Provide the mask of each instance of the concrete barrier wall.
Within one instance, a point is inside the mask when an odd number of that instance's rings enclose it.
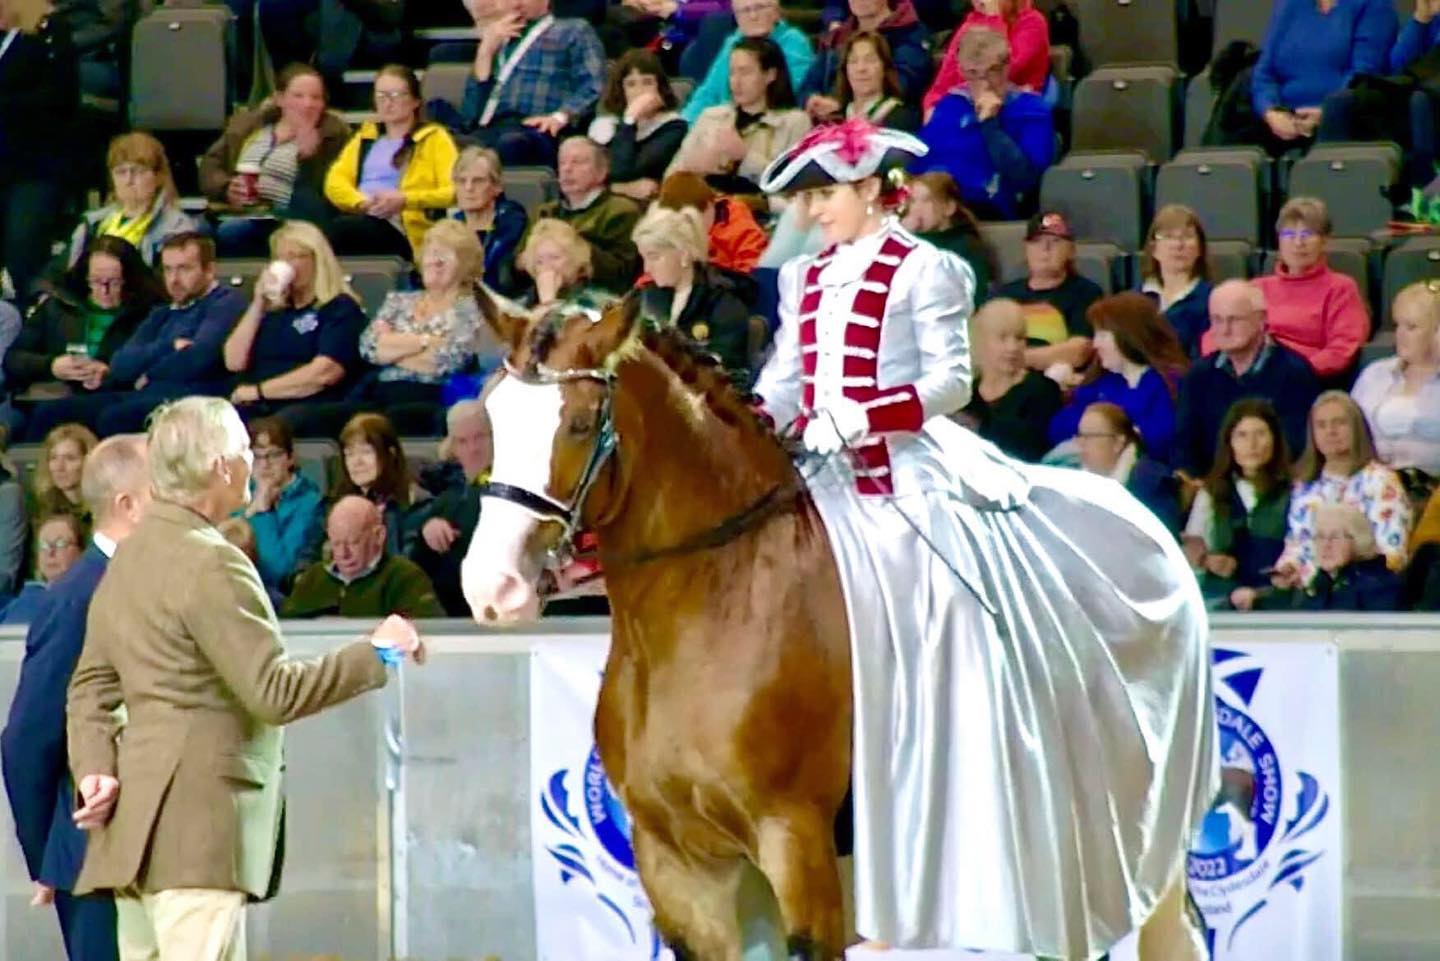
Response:
[[[291,727],[288,736],[288,842],[284,883],[279,900],[250,912],[251,961],[414,959],[418,961],[529,961],[534,958],[534,909],[531,895],[528,780],[529,644],[538,634],[493,634],[456,622],[429,627],[433,659],[425,668],[405,668],[402,683]],[[1440,617],[1319,619],[1274,615],[1215,620],[1215,643],[1241,639],[1276,644],[1330,637],[1340,651],[1347,958],[1356,961],[1404,961],[1440,957]],[[0,957],[7,961],[50,961],[63,956],[51,912],[28,908],[29,885],[5,805],[0,807]],[[355,636],[358,626],[336,621],[286,625],[290,643],[299,652],[321,652]],[[0,701],[8,705],[21,658],[23,634],[0,630]],[[557,621],[544,623],[544,636],[604,634],[605,621]]]

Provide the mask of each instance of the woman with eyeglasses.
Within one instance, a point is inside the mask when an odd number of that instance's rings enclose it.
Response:
[[[26,583],[15,597],[6,604],[0,617],[0,624],[28,624],[39,612],[45,591],[78,561],[84,550],[87,536],[86,523],[72,513],[59,513],[44,518],[38,525],[35,543],[36,555],[36,579]]]
[[[1265,297],[1267,334],[1303,356],[1325,386],[1347,386],[1360,351],[1370,336],[1370,311],[1354,279],[1331,269],[1325,259],[1332,228],[1326,204],[1317,198],[1295,197],[1283,206],[1275,222],[1280,246],[1274,272],[1253,281]],[[1207,353],[1212,349],[1207,335],[1202,341],[1202,350]]]
[[[392,64],[379,70],[374,86],[374,103],[380,122],[365,122],[347,144],[327,174],[324,186],[325,196],[340,212],[326,231],[338,255],[392,255],[410,261],[417,257],[427,229],[456,201],[452,173],[457,157],[457,146],[444,126],[426,120],[419,79],[409,67]]]
[[[293,435],[288,425],[278,417],[256,419],[248,425],[254,459],[252,496],[243,513],[253,532],[257,569],[267,588],[285,590],[300,569],[319,558],[324,537],[324,513],[321,492],[315,483],[296,469]]]
[[[1365,515],[1356,506],[1346,503],[1318,505],[1315,512],[1315,575],[1305,587],[1289,595],[1289,606],[1295,610],[1320,611],[1387,612],[1401,610],[1402,580],[1399,574],[1391,569],[1377,547],[1373,531]],[[1262,607],[1279,607],[1282,594]]]
[[[1179,480],[1168,467],[1147,455],[1145,442],[1132,420],[1120,405],[1107,401],[1098,401],[1086,407],[1080,419],[1075,437],[1081,467],[1088,472],[1110,477],[1122,485],[1143,504],[1172,532],[1178,532],[1180,525]]]
[[[1172,203],[1163,207],[1155,214],[1141,258],[1141,292],[1151,296],[1177,335],[1190,360],[1199,359],[1201,338],[1209,327],[1209,298],[1213,288],[1209,278],[1206,234],[1198,216],[1190,207]]]
[[[3,363],[6,387],[20,395],[36,384],[55,381],[70,391],[97,390],[106,364],[155,307],[166,299],[162,287],[131,244],[117,236],[96,236],[79,262],[57,282],[40,281],[41,299],[5,355]]]
[[[164,147],[149,133],[131,132],[117,137],[110,142],[106,159],[110,185],[109,201],[100,208],[86,213],[72,235],[65,264],[69,268],[77,264],[94,236],[114,236],[123,239],[136,248],[147,265],[158,265],[160,246],[169,235],[199,229],[199,224],[180,209],[179,198]]]
[[[923,108],[927,117],[943,97],[964,85],[965,79],[957,61],[957,54],[961,40],[966,33],[974,29],[990,30],[1005,37],[1011,51],[1008,67],[1008,78],[1015,87],[1037,94],[1043,94],[1049,79],[1050,63],[1050,47],[1049,26],[1045,14],[1035,8],[1031,0],[976,0],[966,18],[956,30],[945,51],[935,78],[923,101]]]
[[[1398,474],[1378,460],[1363,413],[1346,392],[1333,390],[1321,394],[1310,410],[1310,431],[1305,450],[1296,464],[1284,550],[1276,564],[1271,583],[1280,590],[1308,587],[1318,571],[1315,550],[1316,510],[1321,504],[1346,503],[1358,508],[1369,521],[1377,548],[1395,572],[1404,569],[1409,559],[1408,543],[1413,515],[1412,507]]]

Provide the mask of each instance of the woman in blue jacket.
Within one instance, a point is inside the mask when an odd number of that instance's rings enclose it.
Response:
[[[323,513],[321,492],[313,481],[296,471],[292,434],[288,425],[277,417],[255,419],[249,426],[254,463],[254,488],[251,500],[244,513],[254,533],[258,570],[265,585],[273,591],[287,589],[291,579],[300,569],[319,558],[324,538]]]

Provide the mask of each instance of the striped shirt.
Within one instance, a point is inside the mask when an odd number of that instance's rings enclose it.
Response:
[[[258,180],[258,193],[263,200],[276,207],[285,207],[289,205],[298,173],[300,160],[297,143],[293,140],[283,143],[277,142],[275,125],[266,125],[257,130],[244,144],[237,158],[237,167],[248,164],[257,165],[261,171]]]

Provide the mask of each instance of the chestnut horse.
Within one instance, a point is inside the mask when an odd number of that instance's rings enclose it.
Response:
[[[495,441],[494,470],[463,573],[466,597],[481,622],[513,622],[538,615],[537,581],[547,560],[581,524],[599,534],[614,631],[594,723],[601,760],[631,819],[636,863],[661,935],[680,959],[733,961],[742,955],[737,895],[746,861],[760,869],[775,894],[791,958],[827,961],[844,956],[846,930],[832,826],[848,785],[852,718],[850,640],[839,576],[823,527],[784,448],[732,388],[725,372],[673,333],[645,331],[631,300],[598,314],[553,314],[535,323],[502,313],[482,291],[476,291],[487,319],[509,351],[507,370],[487,399]]]

